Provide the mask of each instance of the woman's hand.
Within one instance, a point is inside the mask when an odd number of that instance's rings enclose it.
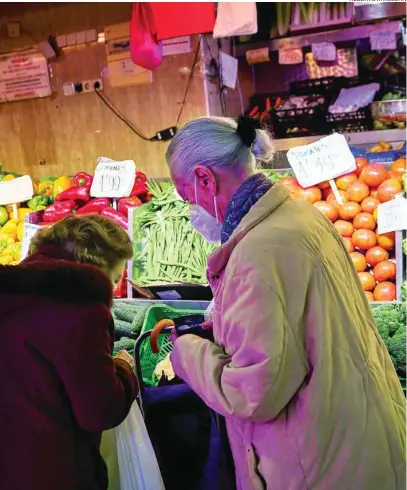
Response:
[[[120,350],[115,357],[123,360],[129,364],[133,371],[134,371],[135,367],[135,362],[133,357],[125,350]]]
[[[213,322],[212,320],[208,320],[202,323],[202,328],[205,330],[212,330],[213,328]]]

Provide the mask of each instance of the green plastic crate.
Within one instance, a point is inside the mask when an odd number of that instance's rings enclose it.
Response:
[[[140,359],[142,376],[144,384],[151,386],[157,386],[158,380],[153,380],[153,373],[158,363],[165,359],[172,349],[172,344],[168,338],[168,334],[163,334],[159,336],[158,343],[160,350],[158,354],[154,354],[151,350],[150,341],[149,337],[142,343],[140,350]],[[142,334],[153,329],[157,322],[164,319],[172,319],[186,316],[203,314],[204,312],[200,310],[175,309],[166,305],[153,305],[147,310],[141,332]]]

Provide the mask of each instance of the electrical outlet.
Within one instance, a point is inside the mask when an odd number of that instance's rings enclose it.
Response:
[[[83,93],[86,93],[95,92],[95,90],[103,90],[103,80],[101,79],[93,79],[91,80],[87,80],[82,82],[83,89]]]

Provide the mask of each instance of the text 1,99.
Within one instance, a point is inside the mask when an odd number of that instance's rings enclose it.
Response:
[[[102,174],[100,178],[100,189],[103,193],[108,192],[106,193],[113,192],[118,192],[120,189],[120,185],[121,181],[119,175],[114,175]]]

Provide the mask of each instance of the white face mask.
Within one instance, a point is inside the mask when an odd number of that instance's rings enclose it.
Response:
[[[198,204],[197,197],[197,190],[196,177],[195,179],[195,200],[196,204],[190,206],[190,219],[192,227],[206,239],[210,243],[217,243],[221,241],[222,226],[218,218],[218,213],[217,209],[216,196],[214,196],[214,206],[216,217],[214,217],[201,206]]]

